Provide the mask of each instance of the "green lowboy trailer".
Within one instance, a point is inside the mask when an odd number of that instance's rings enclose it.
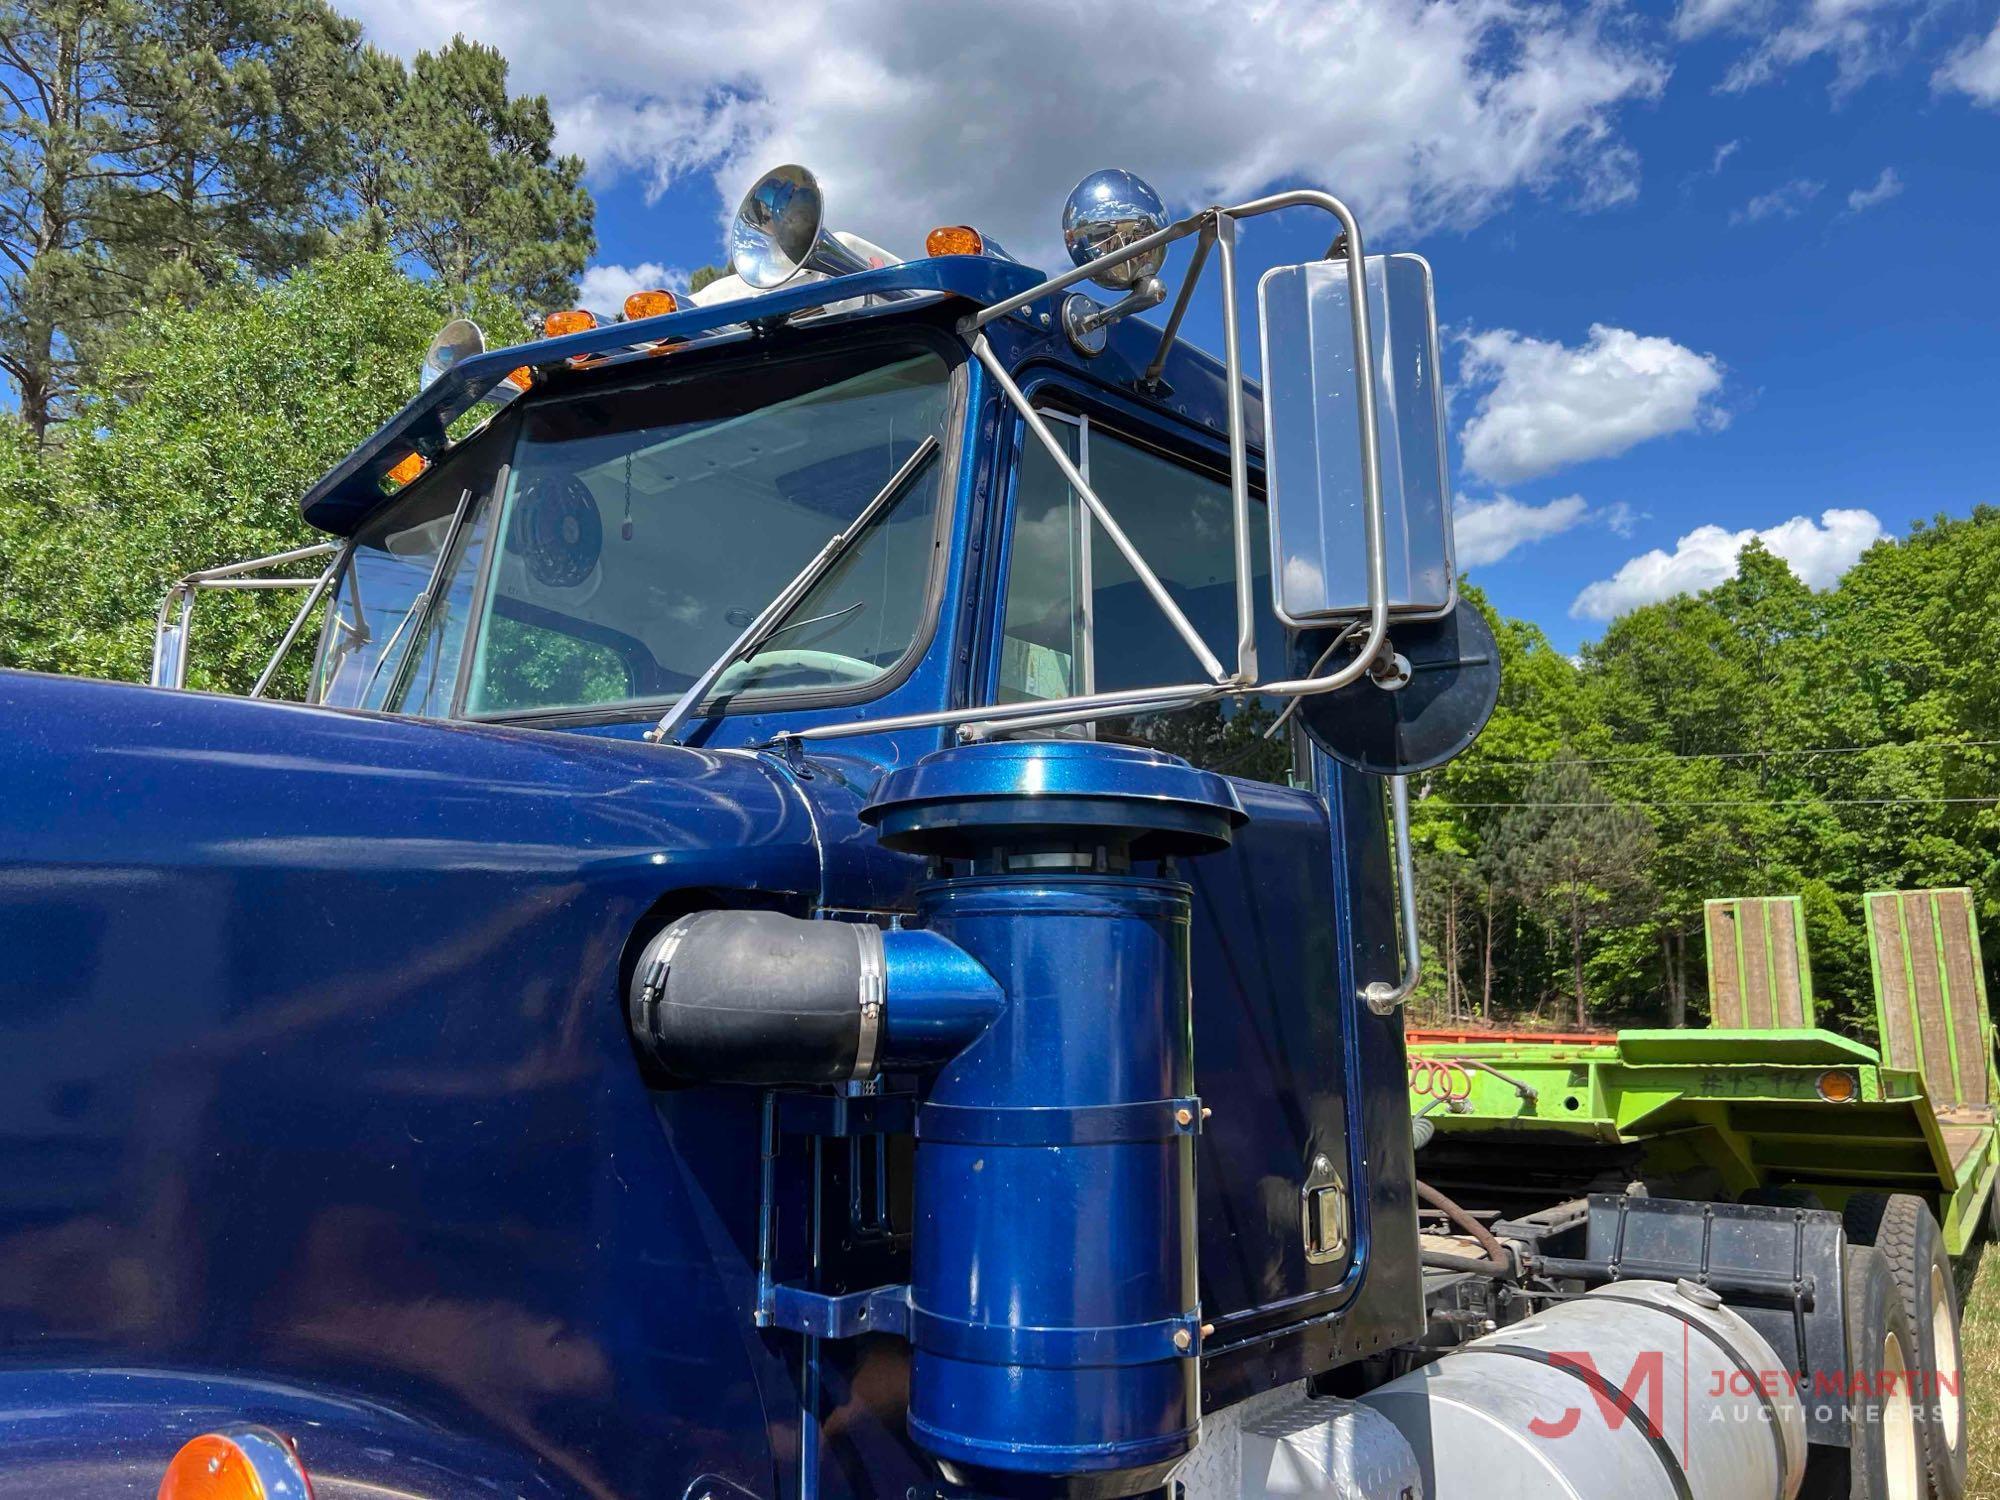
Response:
[[[1994,1108],[2000,1088],[1971,892],[1953,888],[1868,894],[1864,904],[1875,989],[1876,1047],[1817,1028],[1802,914],[1795,897],[1735,898],[1707,903],[1711,1027],[1550,1036],[1414,1029],[1409,1036],[1413,1113],[1427,1123],[1419,1165],[1429,1182],[1474,1181],[1517,1188],[1521,1199],[1546,1201],[1552,1191],[1621,1190],[1635,1183],[1670,1181],[1726,1200],[1813,1203],[1838,1211],[1858,1195],[1915,1194],[1929,1202],[1951,1255],[1961,1254],[1993,1215],[1997,1145]]]

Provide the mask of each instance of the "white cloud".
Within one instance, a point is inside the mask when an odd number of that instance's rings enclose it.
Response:
[[[652,261],[632,266],[612,265],[593,265],[584,272],[579,284],[579,305],[601,314],[621,315],[625,298],[635,291],[651,289],[682,291],[687,287],[688,273]]]
[[[1596,511],[1595,516],[1615,535],[1621,538],[1628,538],[1633,535],[1640,520],[1649,518],[1646,514],[1636,511],[1628,502],[1620,501]]]
[[[1462,570],[1495,564],[1522,546],[1571,530],[1586,519],[1590,511],[1582,496],[1572,495],[1537,506],[1523,503],[1503,494],[1485,498],[1459,497],[1454,507],[1455,561]]]
[[[977,11],[905,0],[828,0],[783,8],[726,6],[702,12],[697,27],[661,23],[659,9],[618,0],[352,0],[375,42],[406,53],[463,32],[500,47],[514,63],[514,86],[548,93],[567,149],[585,153],[598,177],[631,173],[655,190],[690,175],[711,179],[728,207],[759,171],[789,159],[809,164],[828,190],[834,223],[908,254],[935,223],[974,222],[1027,253],[1052,246],[1062,194],[1089,169],[1121,164],[1150,177],[1177,207],[1247,196],[1283,180],[1326,185],[1348,197],[1378,231],[1477,223],[1522,191],[1564,194],[1589,205],[1617,201],[1633,192],[1638,160],[1616,133],[1621,105],[1659,96],[1669,70],[1610,7],[1565,8],[1523,0],[1274,0],[1252,7],[1174,0],[1149,8],[1140,26],[1129,9],[1039,0]]]
[[[1723,381],[1723,367],[1714,356],[1697,353],[1665,337],[1645,336],[1600,324],[1591,326],[1586,343],[1572,347],[1499,328],[1466,336],[1460,375],[1468,386],[1484,390],[1460,435],[1465,468],[1496,483],[1511,483],[1578,462],[1617,455],[1648,439],[1695,428],[1724,426],[1727,417],[1714,403]]]
[[[1718,525],[1703,525],[1679,538],[1672,553],[1656,548],[1625,562],[1612,577],[1592,583],[1581,591],[1569,610],[1573,618],[1609,620],[1642,605],[1712,588],[1734,575],[1741,550],[1754,538],[1789,564],[1793,572],[1812,589],[1826,588],[1836,582],[1884,532],[1879,519],[1869,510],[1832,508],[1823,511],[1818,521],[1799,515],[1769,529],[1730,531]]]
[[[1675,19],[1675,32],[1684,40],[1722,31],[1742,36],[1750,46],[1730,67],[1718,89],[1736,93],[1772,81],[1788,69],[1814,59],[1823,59],[1832,67],[1831,91],[1838,100],[1898,61],[1909,49],[1914,27],[1909,24],[1913,11],[1920,18],[1929,0],[1683,0]]]
[[[1674,33],[1683,40],[1691,40],[1717,30],[1737,24],[1744,12],[1759,8],[1759,0],[1682,0],[1674,17]]]
[[[1741,208],[1732,212],[1729,221],[1731,225],[1758,222],[1768,218],[1794,218],[1823,191],[1825,184],[1817,180],[1796,178],[1751,199]]]
[[[1729,158],[1739,151],[1743,143],[1739,137],[1719,145],[1715,151],[1710,171],[1712,175],[1719,174]]]
[[[1937,89],[1963,92],[1981,105],[2000,108],[2000,22],[1996,22],[1992,31],[1982,40],[1975,39],[1958,48],[1934,74],[1932,83]]]
[[[1871,186],[1856,189],[1847,194],[1847,210],[1850,215],[1864,212],[1896,197],[1902,193],[1905,186],[1893,166],[1885,167]]]

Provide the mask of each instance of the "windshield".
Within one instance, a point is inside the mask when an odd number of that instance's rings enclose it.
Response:
[[[367,610],[368,639],[343,646],[338,623],[328,631],[324,701],[434,715],[497,716],[669,702],[696,679],[835,535],[855,520],[927,437],[945,438],[950,369],[940,356],[907,348],[847,351],[719,375],[580,395],[525,410],[505,469],[489,459],[472,511],[454,527],[453,507],[466,486],[429,485],[419,514],[416,493],[359,532],[335,607]],[[927,616],[943,464],[934,457],[870,523],[749,659],[726,672],[715,693],[855,691],[884,678],[917,643]],[[422,594],[448,545],[428,615],[392,643],[398,620]]]

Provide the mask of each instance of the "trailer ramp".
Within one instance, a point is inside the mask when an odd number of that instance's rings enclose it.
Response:
[[[1813,1026],[1814,1004],[1802,901],[1797,896],[1716,898],[1704,902],[1711,1026],[1718,1029],[1808,1029]]]
[[[1992,1146],[1995,1127],[1995,1088],[1992,1030],[1971,890],[1956,888],[1869,893],[1865,898],[1868,940],[1875,985],[1878,1032],[1886,1064],[1921,1073],[1955,1174],[1962,1182]]]

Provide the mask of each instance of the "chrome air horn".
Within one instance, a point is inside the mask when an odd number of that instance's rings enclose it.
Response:
[[[749,286],[761,291],[776,289],[808,269],[835,277],[871,269],[871,263],[840,242],[824,225],[824,196],[812,172],[794,163],[765,173],[744,197],[730,228],[731,269]]]

